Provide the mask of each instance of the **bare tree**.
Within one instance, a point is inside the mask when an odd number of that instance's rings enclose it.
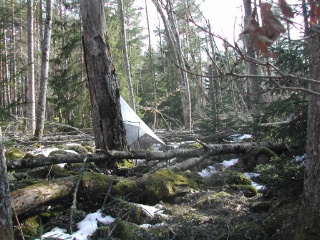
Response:
[[[27,103],[27,109],[28,125],[28,129],[33,135],[35,128],[35,80],[34,71],[35,73],[34,66],[34,39],[33,34],[34,30],[33,25],[34,20],[33,15],[33,0],[28,0],[28,61],[29,69],[27,87],[27,93],[26,97]]]
[[[126,77],[128,87],[130,102],[130,106],[135,112],[135,105],[133,89],[131,77],[130,66],[128,54],[127,41],[125,25],[125,21],[123,9],[123,4],[122,0],[118,0],[118,7],[120,15],[120,21],[122,37],[122,48],[123,52]]]
[[[36,122],[35,137],[42,140],[45,119],[47,90],[49,70],[50,47],[51,34],[52,12],[52,2],[51,0],[47,0],[46,5],[46,19],[44,37],[42,49],[42,59],[41,74],[39,94],[38,105],[37,111]]]
[[[173,12],[173,4],[171,0],[167,0],[166,4],[162,4],[158,1],[152,0],[156,7],[156,8],[160,15],[164,24],[168,43],[171,51],[172,60],[179,66],[184,67],[186,64],[181,45],[177,21],[175,16]],[[177,68],[177,75],[179,79],[179,88],[181,96],[181,100],[183,112],[184,122],[185,127],[188,131],[192,129],[191,106],[191,98],[190,93],[189,82],[187,72],[180,68]],[[166,13],[163,10],[163,6]]]

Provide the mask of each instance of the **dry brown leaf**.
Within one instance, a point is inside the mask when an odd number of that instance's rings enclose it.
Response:
[[[294,17],[294,14],[291,7],[287,4],[286,0],[279,0],[279,6],[281,10],[282,13],[285,17],[292,18]]]
[[[310,5],[310,24],[312,25],[316,25],[318,21],[316,14],[318,6],[317,5],[314,1],[310,0],[308,0],[308,1]]]
[[[269,3],[262,3],[260,7],[261,10],[262,26],[265,30],[265,34],[270,40],[274,41],[278,38],[280,34],[285,32],[285,28],[284,27],[281,23],[279,19],[274,15],[271,9],[272,5]]]
[[[265,34],[265,29],[259,26],[259,24],[256,20],[256,8],[255,8],[252,13],[249,19],[244,28],[244,31],[239,35],[249,34],[257,53],[258,56],[260,50],[265,58],[269,56],[268,46],[269,46],[274,42],[268,38]]]

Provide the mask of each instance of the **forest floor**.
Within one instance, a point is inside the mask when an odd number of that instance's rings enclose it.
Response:
[[[183,186],[183,190],[176,191],[180,186],[168,186],[174,193],[164,197],[152,198],[150,202],[145,198],[136,205],[127,193],[130,189],[123,195],[110,193],[108,200],[103,202],[91,202],[78,198],[72,221],[70,221],[70,211],[72,198],[52,202],[44,207],[41,212],[19,216],[21,231],[15,221],[16,229],[16,239],[35,239],[72,239],[76,240],[95,239],[213,239],[221,240],[264,239],[294,239],[294,234],[297,222],[302,192],[304,164],[293,160],[297,154],[291,152],[281,156],[276,160],[255,168],[253,172],[259,172],[254,179],[249,179],[244,169],[235,162],[226,167],[222,161],[238,158],[242,156],[228,155],[209,158],[193,169],[182,174],[196,183],[191,186]],[[110,217],[108,224],[103,224],[103,220],[93,223],[89,221],[84,225],[95,225],[94,232],[87,236],[85,232],[81,232],[79,223],[90,213],[96,212],[101,210],[100,217]],[[9,172],[10,185],[14,191],[19,186],[36,182],[39,178],[39,171],[35,176],[31,173],[22,179],[17,179],[14,175],[21,171]],[[57,151],[66,150],[80,153],[85,148],[77,148],[75,144],[63,145],[51,145],[41,149],[53,149]],[[6,153],[18,148],[22,155],[35,149],[40,146],[13,145],[7,144]],[[140,174],[141,166],[137,166],[130,169],[130,178],[143,178],[145,174]],[[44,175],[47,179],[53,178],[46,167]],[[252,185],[252,180],[264,188],[255,189]],[[49,237],[43,234],[53,230],[57,232]],[[71,222],[73,222],[73,235],[70,229]],[[69,233],[62,233],[62,229],[66,229]],[[123,170],[120,174],[125,175]],[[150,206],[144,208],[140,206]]]

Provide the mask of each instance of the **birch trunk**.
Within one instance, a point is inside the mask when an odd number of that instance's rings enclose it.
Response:
[[[50,47],[51,34],[52,12],[52,2],[51,0],[47,0],[46,7],[46,21],[45,26],[44,39],[42,49],[42,59],[41,74],[39,94],[36,123],[35,137],[38,139],[42,139],[45,119],[47,90],[49,70]]]
[[[182,68],[176,68],[179,81],[179,88],[181,96],[181,100],[183,112],[184,121],[185,129],[192,130],[191,105],[191,99],[189,86],[189,82],[187,74],[184,70],[180,69],[185,67],[185,62],[180,41],[179,34],[178,26],[173,12],[172,1],[168,0],[165,10],[168,16],[166,16],[159,2],[155,0],[151,0],[155,5],[157,10],[161,17],[164,25],[168,43],[171,49],[172,57],[176,64]]]
[[[27,107],[26,112],[27,110],[28,124],[28,129],[31,133],[32,135],[34,134],[35,126],[35,87],[34,66],[34,41],[33,34],[34,30],[33,25],[34,20],[33,15],[33,0],[28,0],[28,62],[29,68],[27,86],[27,93],[26,97],[27,103]]]
[[[130,68],[130,64],[128,55],[127,40],[125,26],[125,22],[123,8],[123,4],[122,0],[118,0],[118,5],[120,16],[120,21],[122,37],[122,45],[124,60],[124,64],[126,76],[127,84],[129,93],[130,103],[130,107],[134,110],[132,111],[136,111],[135,108],[134,94],[133,89],[131,75]]]
[[[251,113],[253,120],[253,122],[257,124],[260,123],[260,115],[259,105],[261,102],[261,91],[258,79],[256,79],[250,78],[252,79],[248,79],[249,83],[249,97],[250,101]],[[252,42],[249,36],[245,36],[244,41],[245,47],[247,51],[247,55],[252,58],[256,58],[255,50]],[[244,7],[245,13],[245,26],[252,13],[251,0],[243,0]],[[256,64],[247,61],[246,65],[247,73],[250,75],[257,75],[258,71],[258,68]]]

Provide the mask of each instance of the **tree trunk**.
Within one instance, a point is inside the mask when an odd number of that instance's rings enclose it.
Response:
[[[80,3],[83,26],[83,44],[90,94],[92,110],[93,128],[95,139],[95,147],[98,149],[104,149],[111,150],[115,149],[120,150],[126,149],[125,130],[121,113],[119,88],[115,69],[111,58],[111,54],[108,43],[106,39],[106,22],[104,8],[104,4],[102,0],[81,0]]]
[[[171,0],[167,0],[167,9],[166,7],[167,18],[163,11],[159,2],[155,0],[152,0],[156,7],[161,17],[164,24],[168,43],[170,47],[172,56],[176,64],[183,68],[185,67],[185,62],[180,41],[179,36],[178,26],[173,12],[173,8]],[[187,130],[192,130],[191,105],[191,98],[190,93],[188,76],[186,72],[180,68],[176,68],[177,72],[177,76],[179,80],[179,88],[181,96],[182,110],[183,108],[184,125]]]
[[[248,149],[255,146],[265,147],[269,148],[273,151],[287,149],[283,144],[257,143],[237,143],[235,144],[210,144],[204,148],[194,149],[176,149],[163,152],[130,151],[119,151],[115,150],[103,152],[103,151],[98,154],[80,155],[75,155],[71,154],[60,156],[54,156],[42,158],[37,158],[31,159],[27,158],[20,160],[7,160],[7,166],[9,170],[12,170],[24,168],[31,168],[45,166],[49,166],[53,164],[68,163],[82,163],[84,158],[87,158],[87,162],[97,162],[106,161],[110,159],[146,159],[146,161],[158,160],[158,161],[171,159],[176,157],[185,158],[192,158],[199,157],[208,153],[209,151],[209,156],[224,154],[229,154],[244,153]]]
[[[126,35],[125,24],[123,9],[123,5],[122,0],[118,0],[118,5],[120,16],[120,21],[122,37],[122,45],[124,60],[124,65],[126,76],[129,94],[130,102],[130,107],[134,110],[132,111],[136,111],[135,108],[134,94],[133,89],[131,77],[130,66],[128,54],[127,41]]]
[[[34,134],[35,126],[35,93],[34,60],[34,40],[33,35],[34,31],[33,24],[33,0],[28,0],[28,65],[29,71],[28,75],[27,92],[27,97],[26,95],[27,103],[27,109],[28,125],[28,129],[31,133],[32,135]]]
[[[0,134],[0,239],[3,240],[13,240],[13,229],[12,216],[10,200],[10,194],[8,181],[7,174],[7,170],[6,161],[4,155],[4,148],[2,140],[2,136]]]
[[[310,95],[308,99],[308,107],[307,138],[306,152],[307,156],[305,173],[303,201],[300,217],[300,222],[299,227],[296,233],[296,240],[314,240],[319,239],[320,215],[320,137],[320,105],[319,107],[320,97],[315,95]],[[309,76],[312,79],[320,80],[320,35],[315,25],[313,30],[309,36],[309,40],[308,44],[310,69]],[[316,92],[320,92],[320,88],[319,83],[310,82],[309,89]],[[318,4],[320,4],[318,0]]]
[[[258,79],[256,79],[250,78],[249,80],[248,78],[249,84],[249,100],[250,102],[249,107],[251,108],[251,112],[252,118],[254,123],[259,124],[260,122],[260,116],[259,103],[261,102],[260,98],[260,94],[261,92]],[[252,58],[256,58],[256,56],[254,46],[252,41],[249,36],[245,36],[244,41],[245,47],[247,51],[247,55]],[[245,13],[245,25],[250,18],[252,14],[251,0],[243,0],[244,7]],[[258,71],[258,67],[256,63],[247,62],[246,65],[247,74],[252,75],[257,75]]]
[[[39,93],[38,106],[36,120],[37,120],[36,125],[35,136],[36,138],[41,140],[43,136],[43,132],[45,119],[46,105],[46,100],[48,80],[49,67],[50,49],[51,32],[52,14],[52,2],[51,0],[47,0],[46,7],[46,16],[45,31],[43,44],[42,49],[42,57],[41,76]]]

